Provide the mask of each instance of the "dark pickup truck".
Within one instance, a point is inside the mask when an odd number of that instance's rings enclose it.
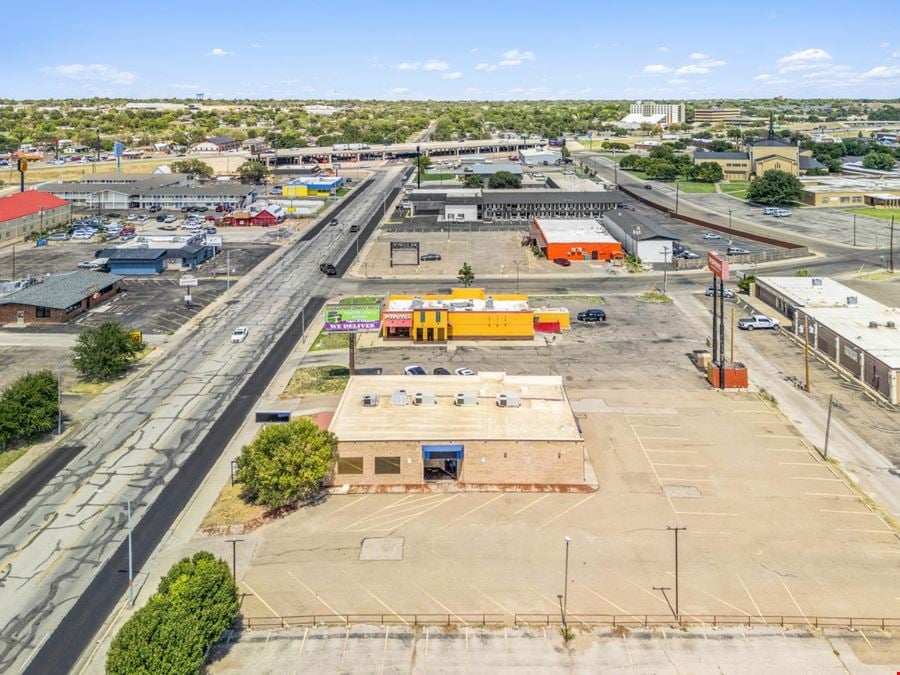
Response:
[[[337,271],[334,265],[330,263],[322,263],[319,267],[320,271],[329,276],[337,276]]]

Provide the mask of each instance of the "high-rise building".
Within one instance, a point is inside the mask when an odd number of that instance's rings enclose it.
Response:
[[[740,108],[724,108],[715,107],[711,108],[699,108],[694,111],[694,123],[721,123],[731,121],[740,118],[741,112]]]
[[[630,105],[629,113],[647,116],[657,115],[661,114],[666,116],[665,123],[670,124],[676,123],[681,124],[685,122],[685,107],[683,103],[667,104],[656,103],[651,101],[637,101]]]

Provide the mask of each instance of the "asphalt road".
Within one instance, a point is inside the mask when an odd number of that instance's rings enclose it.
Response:
[[[342,211],[340,227],[326,227],[311,241],[296,240],[280,258],[263,266],[236,288],[235,295],[196,329],[173,338],[165,354],[120,393],[110,397],[104,411],[67,440],[85,448],[30,498],[23,494],[17,512],[0,525],[0,672],[67,672],[126,590],[123,551],[126,498],[133,503],[136,572],[171,525],[254,401],[256,392],[304,326],[298,317],[303,308],[333,294],[336,280],[320,274],[318,264],[339,257],[354,244],[349,223],[364,224],[381,203],[383,193],[398,181],[400,166],[383,174]],[[229,337],[235,325],[248,325],[251,333],[245,343],[231,344]],[[287,342],[277,340],[288,332]]]

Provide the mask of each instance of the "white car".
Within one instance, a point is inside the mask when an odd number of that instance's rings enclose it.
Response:
[[[72,236],[72,240],[89,240],[93,238],[93,234],[88,232],[80,232],[76,231]]]
[[[234,329],[231,338],[231,343],[239,343],[243,342],[246,338],[249,332],[248,327],[241,326]]]
[[[703,239],[708,240],[720,240],[722,236],[716,233],[708,232],[703,235]]]
[[[164,222],[169,224],[172,223],[176,222],[177,218],[173,215],[167,215],[164,220]]]
[[[468,368],[462,367],[455,370],[456,375],[465,376],[473,376],[477,374],[474,371]]]

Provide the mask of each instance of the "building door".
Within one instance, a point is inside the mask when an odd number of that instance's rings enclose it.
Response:
[[[416,328],[416,341],[420,341],[419,342],[423,340],[423,330],[420,326],[419,328]]]
[[[445,329],[443,328],[438,328],[437,331],[437,341],[441,342],[445,341]]]
[[[430,341],[428,342],[434,341],[434,328],[430,327],[429,326],[426,330],[426,341]]]
[[[599,253],[597,250],[593,250],[591,253],[591,259],[594,260],[598,260],[599,258]]]
[[[455,481],[459,479],[463,457],[464,449],[463,444],[442,444],[438,445],[423,445],[423,480],[427,482],[434,481]]]

